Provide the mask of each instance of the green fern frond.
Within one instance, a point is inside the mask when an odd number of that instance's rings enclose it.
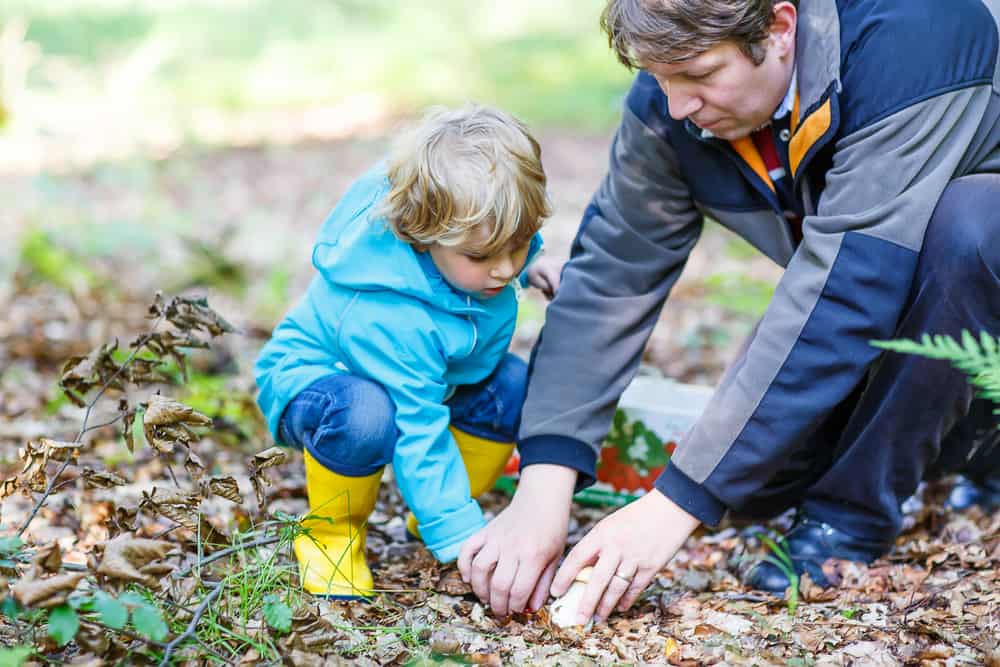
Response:
[[[981,333],[978,339],[968,331],[963,330],[960,342],[947,335],[924,335],[919,342],[910,340],[870,341],[876,347],[901,353],[916,354],[929,358],[947,360],[955,367],[967,374],[980,396],[1000,406],[1000,337],[995,337],[985,332]]]

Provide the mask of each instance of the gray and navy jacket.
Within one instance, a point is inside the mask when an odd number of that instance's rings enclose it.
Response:
[[[610,154],[609,171],[584,214],[560,287],[534,353],[519,439],[522,466],[551,462],[579,470],[580,487],[593,481],[596,457],[622,391],[635,374],[646,342],[708,216],[738,234],[786,269],[772,300],[748,345],[726,374],[704,414],[680,446],[655,487],[703,522],[716,524],[727,508],[739,511],[808,440],[815,427],[860,383],[879,352],[868,341],[892,337],[910,288],[928,222],[945,187],[956,177],[1000,170],[1000,96],[998,92],[998,0],[800,0],[796,47],[797,103],[792,115],[787,160],[803,220],[798,244],[762,162],[749,140],[732,143],[705,136],[691,123],[670,118],[666,98],[650,75],[640,72],[630,90]]]

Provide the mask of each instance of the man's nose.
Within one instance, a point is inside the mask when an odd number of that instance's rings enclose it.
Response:
[[[668,111],[672,118],[676,120],[683,120],[699,110],[702,106],[702,101],[699,97],[686,90],[683,86],[675,85],[670,85],[667,101],[668,103]]]

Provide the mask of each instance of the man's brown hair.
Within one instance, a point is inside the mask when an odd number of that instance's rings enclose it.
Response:
[[[609,0],[601,16],[601,26],[608,36],[610,47],[616,52],[618,59],[630,69],[640,69],[649,63],[675,63],[690,59],[725,41],[732,41],[757,65],[763,61],[765,53],[763,42],[767,38],[772,20],[772,9],[780,0]],[[799,0],[787,0],[797,7]]]

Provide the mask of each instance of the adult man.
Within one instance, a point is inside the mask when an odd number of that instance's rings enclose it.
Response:
[[[498,613],[541,605],[548,590],[560,595],[583,565],[596,564],[581,609],[581,620],[629,606],[699,523],[715,524],[727,509],[743,515],[769,516],[796,505],[799,518],[787,537],[797,568],[823,583],[820,565],[828,556],[869,561],[888,551],[901,527],[900,504],[929,472],[988,449],[993,417],[987,409],[968,417],[973,395],[963,377],[946,364],[898,354],[880,354],[870,340],[1000,328],[1000,175],[1000,149],[997,0],[870,0],[863,2],[816,0],[610,0],[602,20],[620,60],[642,69],[632,86],[610,156],[610,168],[584,218],[534,357],[520,435],[522,484],[507,510],[465,545],[459,561],[463,574]],[[706,412],[649,494],[604,520],[577,545],[555,575],[571,491],[593,479],[595,455],[621,391],[632,377],[650,330],[701,229],[704,213],[738,233],[786,269],[771,304],[739,358],[730,366]],[[777,569],[762,563],[747,580],[754,586],[780,592],[789,583]]]

